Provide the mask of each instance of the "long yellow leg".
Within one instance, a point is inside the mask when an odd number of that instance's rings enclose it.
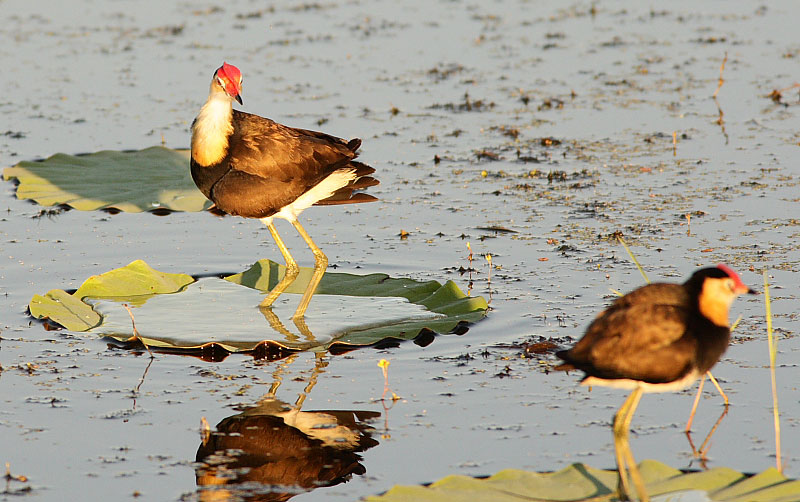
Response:
[[[704,382],[706,376],[708,376],[712,383],[713,383],[723,399],[725,408],[727,409],[729,405],[729,400],[716,379],[709,370],[708,372],[701,377],[697,395],[694,401],[690,416],[685,429],[685,432],[689,432],[691,428],[696,410],[698,405]]]
[[[724,404],[726,408],[729,406],[729,400],[727,396],[724,392],[716,379],[711,373],[712,372],[708,371],[707,374],[712,382],[713,383],[720,394],[724,401]]]
[[[313,275],[293,316],[293,319],[300,319],[304,317],[304,314],[318,285],[327,269],[328,261],[327,257],[313,241],[309,235],[299,222],[295,221],[292,223],[300,235],[305,241],[315,256],[315,263]]]
[[[641,398],[643,392],[641,388],[637,388],[633,393],[633,400],[626,415],[623,426],[625,433],[625,453],[631,477],[639,498],[640,502],[649,502],[649,497],[646,492],[645,486],[640,474],[631,450],[628,437],[633,416]]]
[[[615,455],[618,472],[618,480],[617,495],[620,500],[629,500],[630,488],[626,469],[625,465],[626,461],[623,452],[623,439],[627,437],[627,432],[623,430],[624,419],[633,397],[635,390],[629,396],[614,416],[613,431],[615,450]]]
[[[625,467],[626,463],[636,489],[640,502],[649,502],[649,498],[646,492],[644,484],[631,451],[628,438],[631,422],[642,395],[642,389],[638,386],[626,400],[615,416],[614,423],[615,450],[619,475],[618,492],[620,500],[629,500],[630,489]]]
[[[706,373],[701,376],[697,392],[690,414],[685,430],[686,433],[690,432],[696,410],[701,396],[704,383],[707,374],[710,374],[710,372]]]
[[[295,280],[299,273],[299,267],[289,252],[288,249],[280,237],[273,223],[269,222],[267,226],[284,258],[286,263],[285,275],[277,285],[272,289],[264,300],[260,304],[261,307],[270,307],[285,289]]]

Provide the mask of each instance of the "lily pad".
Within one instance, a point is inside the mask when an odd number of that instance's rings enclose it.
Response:
[[[196,187],[189,172],[189,150],[175,150],[157,146],[137,151],[104,151],[80,155],[69,155],[60,153],[39,161],[25,161],[3,170],[3,179],[18,181],[16,196],[21,199],[31,199],[43,206],[66,205],[76,209],[88,211],[102,209],[132,212],[175,210],[173,211],[202,211],[212,205]]]
[[[487,478],[481,479],[457,475],[448,476],[429,485],[421,486],[396,486],[381,495],[365,498],[372,502],[422,502],[490,500],[495,502],[529,500],[542,502],[591,500],[595,502],[614,500],[617,478],[617,471],[596,469],[582,464],[574,464],[557,472],[541,473],[510,469],[501,471]],[[772,467],[756,475],[747,475],[728,468],[721,467],[699,472],[683,472],[654,460],[646,460],[638,465],[652,501],[700,501],[704,500],[734,502],[786,502],[796,500],[800,497],[800,481],[788,479]]]
[[[52,290],[44,295],[35,295],[29,304],[29,310],[32,316],[38,319],[49,319],[71,331],[86,331],[99,325],[102,319],[88,304],[83,301],[86,297],[99,298],[123,298],[132,305],[141,305],[150,297],[157,294],[176,293],[195,280],[187,274],[173,274],[160,272],[153,269],[142,260],[136,260],[125,267],[90,277],[84,282],[78,290],[71,294],[61,290]]]
[[[245,272],[221,277],[194,278],[188,275],[158,272],[140,260],[128,265],[90,278],[73,294],[58,290],[34,296],[29,305],[31,315],[39,319],[47,319],[72,331],[89,331],[127,344],[136,340],[133,325],[124,304],[132,308],[139,340],[152,347],[168,350],[197,350],[213,346],[228,352],[241,352],[285,350],[342,351],[361,346],[393,344],[400,340],[413,340],[422,345],[429,343],[435,333],[465,332],[467,325],[484,317],[489,306],[483,298],[467,297],[451,280],[443,285],[437,282],[392,278],[385,274],[358,275],[342,273],[325,273],[303,321],[292,322],[291,314],[313,271],[302,266],[299,277],[268,310],[257,307],[264,295],[283,275],[285,267],[269,260],[260,260]]]

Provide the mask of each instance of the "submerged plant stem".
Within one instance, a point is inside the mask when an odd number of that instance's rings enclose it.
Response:
[[[651,282],[640,264],[623,239],[619,234],[617,237],[620,243],[621,243],[631,259],[637,267],[640,272],[647,283]]]
[[[773,401],[773,412],[775,435],[776,463],[776,469],[783,473],[781,455],[780,424],[776,378],[775,368],[777,347],[773,334],[771,312],[771,305],[767,272],[765,269],[763,273],[764,279],[764,287],[767,329],[768,345],[769,349],[770,363],[771,385]]]

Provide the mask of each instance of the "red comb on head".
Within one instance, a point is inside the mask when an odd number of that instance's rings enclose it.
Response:
[[[737,286],[745,286],[736,272],[731,268],[724,264],[718,264],[716,267],[726,273],[729,277],[733,279]]]
[[[228,96],[236,100],[241,104],[242,102],[240,95],[242,78],[240,70],[236,67],[225,62],[215,73],[215,78],[220,80],[219,84],[223,87]]]
[[[221,71],[228,79],[230,81],[238,83],[241,74],[240,70],[236,67],[225,62],[224,62],[218,71]]]

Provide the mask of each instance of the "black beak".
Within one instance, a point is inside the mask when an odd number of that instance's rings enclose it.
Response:
[[[243,105],[242,99],[240,95],[238,94],[233,98],[241,105]]]
[[[751,288],[748,288],[748,291],[746,293],[751,295],[755,295],[759,294],[759,292]]]

